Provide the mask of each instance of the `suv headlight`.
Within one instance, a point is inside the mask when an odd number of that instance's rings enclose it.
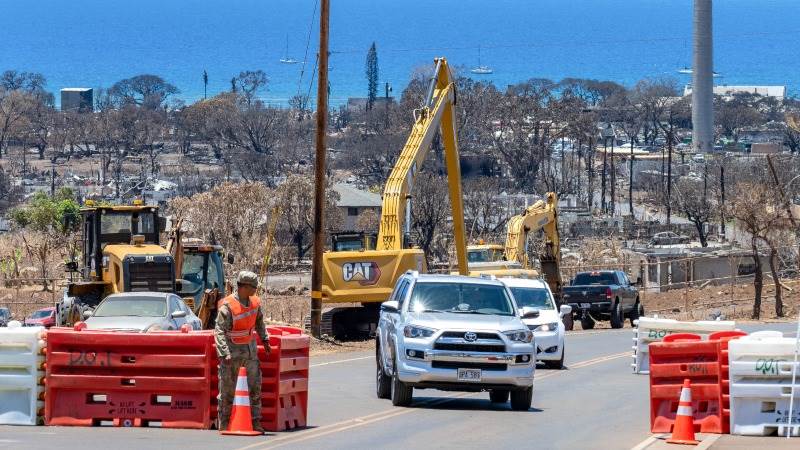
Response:
[[[548,323],[539,325],[534,327],[532,331],[543,331],[541,332],[556,331],[558,328],[558,324],[559,323],[556,322],[552,323]]]
[[[509,331],[504,333],[511,341],[516,342],[530,343],[533,339],[533,333],[529,330],[519,330]]]
[[[430,337],[434,334],[436,330],[428,328],[410,325],[407,325],[404,329],[404,336],[408,338],[425,338]]]

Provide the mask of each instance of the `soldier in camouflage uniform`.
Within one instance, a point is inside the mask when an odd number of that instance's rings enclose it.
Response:
[[[218,425],[220,430],[226,430],[228,426],[238,373],[240,367],[246,367],[253,429],[257,431],[264,431],[260,424],[261,414],[261,385],[262,377],[258,355],[254,330],[265,344],[265,350],[269,352],[269,341],[260,306],[260,300],[256,295],[258,284],[257,274],[243,270],[237,277],[237,292],[223,299],[219,305],[214,334],[217,351],[220,362],[219,366]]]

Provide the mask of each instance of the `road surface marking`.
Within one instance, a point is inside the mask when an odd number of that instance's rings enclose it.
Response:
[[[701,441],[695,448],[695,450],[708,450],[715,442],[723,436],[719,434],[707,434],[697,438]],[[630,449],[632,450],[643,450],[659,440],[666,439],[671,435],[667,434],[659,434],[657,435],[652,435],[647,438],[635,446]]]
[[[658,440],[660,435],[652,435],[647,438],[632,448],[631,450],[643,450],[650,446],[650,445]]]
[[[284,445],[297,443],[362,426],[415,412],[421,406],[433,406],[453,400],[477,394],[472,392],[466,392],[431,399],[416,403],[415,407],[400,409],[392,409],[364,416],[354,418],[328,425],[289,434],[271,440],[265,443],[258,443],[236,449],[240,450],[276,448]],[[576,363],[567,367],[577,369],[628,356],[629,351],[616,354],[608,355]],[[545,379],[569,372],[567,371],[552,371],[537,377],[535,375],[535,381]]]
[[[374,355],[369,355],[371,356],[367,356],[347,359],[343,360],[339,360],[333,361],[314,364],[312,364],[308,367],[318,367],[323,366],[343,363],[374,358]]]

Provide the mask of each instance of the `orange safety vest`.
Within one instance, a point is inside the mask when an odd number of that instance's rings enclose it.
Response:
[[[253,332],[255,328],[257,316],[260,305],[260,299],[256,296],[250,297],[250,306],[245,306],[239,302],[234,295],[228,295],[222,302],[228,305],[231,311],[233,320],[232,329],[228,334],[232,342],[239,345],[248,344],[254,340]]]

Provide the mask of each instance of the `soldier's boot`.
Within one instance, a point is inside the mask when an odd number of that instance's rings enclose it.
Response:
[[[252,427],[254,431],[262,433],[265,433],[265,429],[262,426],[259,420],[253,420],[252,423]]]

